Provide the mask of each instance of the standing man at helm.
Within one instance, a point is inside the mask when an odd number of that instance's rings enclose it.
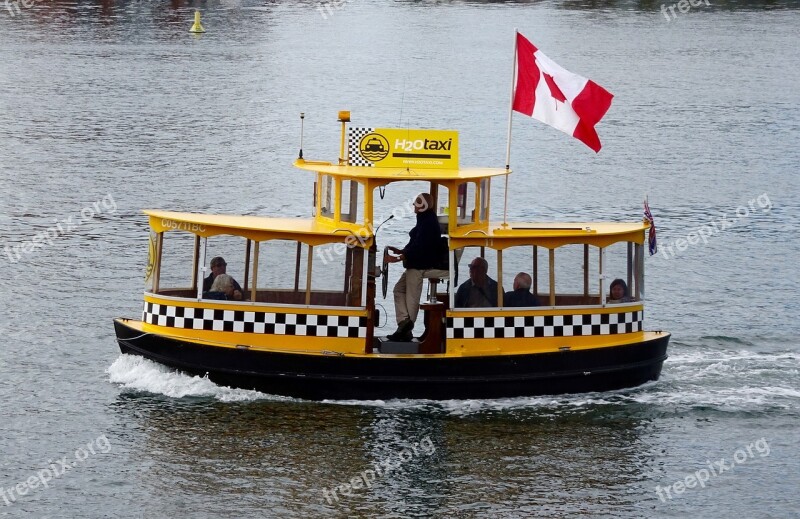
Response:
[[[404,262],[405,271],[393,289],[398,328],[395,333],[389,336],[389,340],[402,341],[410,341],[413,337],[413,328],[418,314],[425,270],[436,268],[441,256],[440,252],[441,232],[432,197],[429,193],[421,193],[416,198],[413,205],[417,223],[409,232],[410,240],[403,249],[390,246],[386,248],[396,256],[389,255],[386,259],[389,263]]]

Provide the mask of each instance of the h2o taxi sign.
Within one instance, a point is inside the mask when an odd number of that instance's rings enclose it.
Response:
[[[351,128],[349,130],[349,165],[356,166],[401,168],[412,167],[430,169],[458,169],[458,132],[453,130],[441,130],[386,128]]]

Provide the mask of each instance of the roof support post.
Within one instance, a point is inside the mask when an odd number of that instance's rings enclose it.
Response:
[[[302,250],[301,249],[302,245],[301,242],[297,242],[296,256],[295,267],[295,274],[294,291],[297,292],[299,291],[299,274],[301,255]]]
[[[481,192],[481,183],[477,181],[474,181],[475,187],[474,205],[473,214],[471,219],[471,223],[478,223],[480,218]]]
[[[605,286],[604,279],[604,270],[606,251],[606,247],[601,247],[599,250],[600,254],[599,255],[599,289],[600,303],[604,308],[606,305],[606,299],[604,290]]]
[[[244,280],[243,287],[246,294],[248,286],[250,263],[251,247],[252,243],[250,239],[247,239],[246,241],[245,262],[244,275],[243,282]],[[245,299],[245,294],[242,294],[242,298]]]
[[[532,267],[533,271],[532,273],[533,279],[532,292],[534,296],[538,297],[538,249],[536,245],[532,246],[533,261]]]
[[[458,267],[457,264],[457,252],[455,249],[447,253],[451,255],[448,262],[449,277],[450,283],[450,289],[448,295],[449,301],[448,308],[451,309],[455,308],[454,303],[455,294],[457,290],[456,281],[457,277],[456,276]]]
[[[635,262],[636,266],[635,287],[634,293],[637,301],[644,301],[645,297],[644,272],[644,246],[637,243],[635,247]]]
[[[498,307],[502,307],[504,302],[503,299],[504,295],[502,286],[503,284],[503,250],[498,248],[497,253],[497,268],[498,272],[497,293],[497,297]]]
[[[257,302],[257,288],[258,266],[259,258],[260,242],[256,241],[254,245],[253,260],[253,269],[252,286],[250,292],[250,300],[253,302]]]
[[[355,223],[358,221],[358,199],[359,183],[356,179],[351,179],[349,184],[350,188],[349,193],[349,217],[348,221]]]
[[[589,271],[590,267],[589,262],[589,244],[584,244],[584,257],[583,261],[584,279],[584,297],[588,299],[589,293]]]
[[[198,270],[200,279],[204,282],[206,269],[205,265],[206,263],[207,241],[207,237],[203,237],[203,244],[201,256],[199,262]],[[203,284],[198,282],[197,288],[197,299],[199,302],[202,298],[203,292]]]
[[[154,269],[153,293],[156,294],[158,293],[160,280],[160,272],[162,260],[163,242],[164,236],[164,232],[157,233],[155,266]]]
[[[343,292],[345,295],[346,299],[349,299],[349,295],[351,280],[352,271],[353,255],[355,249],[350,247],[346,247],[345,252],[344,280]]]
[[[305,305],[311,305],[311,288],[312,270],[313,254],[312,256],[313,249],[313,245],[308,245],[307,271],[306,280]]]
[[[627,242],[627,286],[630,291],[632,285],[634,269],[633,252],[633,242]]]
[[[341,178],[337,177],[335,180],[334,205],[333,217],[336,222],[342,221],[342,216],[341,209],[343,197],[344,196],[343,191],[342,185],[343,183]]]
[[[456,180],[452,182],[448,183],[448,233],[454,233],[457,227],[458,217],[458,192],[459,186]]]
[[[191,285],[191,289],[193,292],[197,290],[198,282],[199,263],[200,245],[200,236],[195,234],[193,257],[192,278]]]
[[[368,315],[367,322],[365,349],[365,353],[373,353],[373,347],[374,333],[377,317],[377,313],[375,307],[376,283],[376,264],[377,246],[376,241],[374,238],[366,256],[366,275],[367,281],[365,289],[366,306]]]
[[[555,280],[555,249],[551,248],[549,251],[549,264],[550,298],[550,306],[556,306]]]

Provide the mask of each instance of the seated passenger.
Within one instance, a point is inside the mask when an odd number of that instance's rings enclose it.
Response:
[[[455,307],[461,308],[497,307],[497,293],[498,287],[497,282],[487,276],[488,268],[488,263],[484,258],[478,257],[469,264],[469,271],[470,279],[461,284],[455,296]]]
[[[513,291],[504,293],[504,298],[503,307],[529,307],[538,306],[537,298],[531,293],[530,289],[532,282],[531,275],[520,271],[515,277],[513,285]]]
[[[613,281],[610,286],[609,296],[607,302],[613,304],[634,302],[633,298],[628,295],[628,288],[626,284],[623,280],[618,278]]]
[[[234,300],[236,299],[236,292],[238,292],[238,298],[241,299],[241,292],[236,290],[234,286],[234,281],[232,277],[226,274],[221,274],[216,276],[208,292],[204,292],[203,296],[205,299]]]
[[[214,257],[211,261],[210,266],[211,270],[211,274],[204,279],[203,288],[204,293],[212,291],[211,287],[216,277],[223,274],[226,274],[226,267],[227,265],[225,261],[222,257]],[[231,278],[233,284],[234,292],[233,297],[228,297],[228,299],[241,300],[243,292],[241,287],[235,279]]]

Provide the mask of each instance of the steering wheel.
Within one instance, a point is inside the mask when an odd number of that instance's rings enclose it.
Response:
[[[388,246],[384,248],[382,269],[380,274],[382,278],[382,295],[385,300],[387,296],[388,284],[388,268],[389,262],[387,261],[389,256],[388,251]]]

